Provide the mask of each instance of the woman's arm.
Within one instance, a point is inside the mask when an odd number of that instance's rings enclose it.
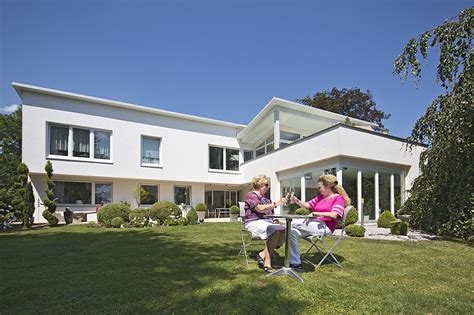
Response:
[[[339,216],[338,213],[332,211],[330,212],[312,212],[310,215],[317,217],[325,217],[330,218],[335,220]]]
[[[288,200],[286,199],[288,198],[283,198],[278,201],[279,202],[275,202],[268,204],[262,204],[258,205],[255,207],[255,211],[260,212],[266,212],[266,211],[274,209],[279,206],[282,205],[286,204]]]
[[[311,209],[311,207],[309,203],[308,202],[304,202],[300,200],[295,196],[294,197],[294,193],[292,193],[291,198],[291,202],[296,204],[302,208],[309,209]]]

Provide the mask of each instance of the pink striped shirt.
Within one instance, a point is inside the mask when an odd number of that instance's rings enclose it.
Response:
[[[311,207],[312,212],[336,212],[338,215],[337,219],[334,220],[330,218],[326,217],[318,217],[310,220],[315,220],[324,221],[327,227],[333,232],[336,228],[337,223],[339,219],[343,217],[344,213],[344,206],[345,204],[344,199],[341,195],[337,194],[333,197],[328,199],[324,199],[324,195],[320,195],[313,199],[308,202]]]

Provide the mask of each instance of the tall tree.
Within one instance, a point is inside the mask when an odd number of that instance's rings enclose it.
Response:
[[[420,155],[420,175],[414,182],[409,196],[402,209],[411,215],[411,223],[414,227],[436,233],[460,237],[468,237],[472,235],[472,217],[471,200],[473,184],[473,143],[472,139],[473,131],[473,62],[472,32],[474,7],[471,7],[460,12],[454,20],[447,20],[441,25],[414,38],[410,39],[395,62],[395,73],[405,79],[410,72],[417,82],[421,77],[420,60],[428,59],[428,49],[434,47],[439,48],[439,59],[437,67],[437,80],[446,92],[437,97],[417,121],[408,140],[425,144],[429,147]]]
[[[368,89],[365,93],[356,87],[348,89],[344,88],[340,90],[336,88],[322,92],[318,92],[312,96],[307,96],[302,99],[297,99],[296,101],[309,106],[341,114],[346,116],[363,120],[375,123],[379,126],[378,131],[386,131],[382,122],[383,119],[388,119],[391,114],[386,114],[382,111],[376,108],[376,104],[370,91]]]
[[[1,114],[0,117],[0,208],[4,208],[6,206],[11,204],[16,194],[16,190],[14,187],[15,181],[17,177],[17,168],[21,160],[21,148],[22,142],[21,138],[22,126],[22,112],[21,107],[11,114]]]

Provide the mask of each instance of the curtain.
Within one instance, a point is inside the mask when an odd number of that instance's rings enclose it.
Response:
[[[110,159],[110,133],[108,132],[96,131],[94,133],[94,158],[99,159]]]
[[[73,156],[84,157],[89,157],[89,153],[90,139],[89,135],[90,131],[89,130],[73,128],[73,144],[74,142]]]
[[[155,164],[160,164],[159,154],[160,148],[160,140],[158,139],[153,139],[143,138],[142,141],[142,163]]]
[[[67,127],[63,127],[51,126],[50,133],[50,154],[57,155],[63,155],[67,156],[68,154],[68,136],[69,130]]]

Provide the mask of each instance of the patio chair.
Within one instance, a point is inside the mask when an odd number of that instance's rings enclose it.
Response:
[[[261,241],[265,242],[267,240],[253,234],[245,228],[244,220],[245,214],[245,208],[244,210],[245,203],[243,202],[238,202],[239,204],[240,211],[239,215],[240,225],[240,233],[241,241],[240,250],[238,256],[238,257],[243,256],[245,257],[247,266],[249,264],[248,253],[248,249],[251,245],[252,240],[253,241]],[[273,252],[273,262],[276,262],[275,252],[274,254]]]
[[[302,256],[303,259],[311,264],[315,267],[315,270],[328,258],[335,264],[339,267],[343,267],[341,264],[333,254],[333,251],[339,242],[343,237],[345,229],[345,223],[349,210],[354,207],[351,204],[344,209],[344,214],[341,222],[342,224],[342,228],[340,234],[331,233],[331,234],[316,235],[312,235],[302,238],[307,241],[312,245],[310,247]],[[323,257],[317,265],[308,259],[307,256],[314,247]],[[327,239],[333,239],[332,245],[325,243]]]

